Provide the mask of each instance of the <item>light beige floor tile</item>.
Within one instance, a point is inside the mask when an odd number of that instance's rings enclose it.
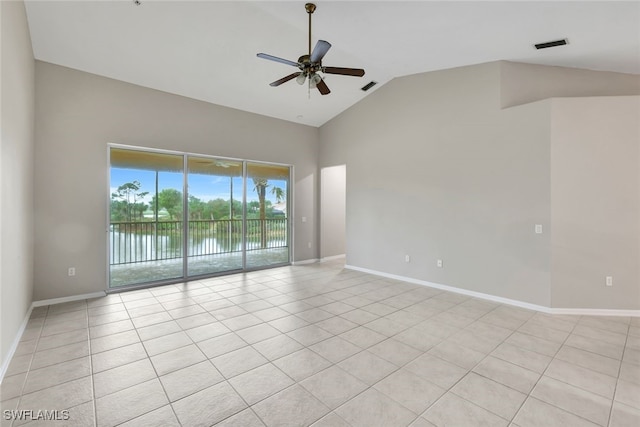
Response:
[[[190,338],[195,342],[199,342],[222,335],[224,335],[231,332],[226,326],[219,322],[215,322],[199,326],[185,331]]]
[[[33,358],[33,354],[25,354],[27,355],[16,356],[12,357],[10,362],[5,373],[5,376],[10,376],[18,374],[27,372],[31,364]]]
[[[217,427],[264,427],[264,423],[259,419],[252,409],[248,408],[226,419],[215,425]]]
[[[143,328],[149,326],[174,320],[166,311],[157,312],[138,317],[132,317],[132,321],[136,328]]]
[[[22,394],[23,387],[27,376],[27,371],[19,374],[4,377],[0,386],[0,401],[12,399],[18,397]]]
[[[273,362],[276,366],[289,376],[295,380],[300,381],[322,370],[331,365],[331,362],[330,362],[314,352],[306,348],[303,349],[278,359]]]
[[[147,358],[147,354],[142,344],[140,343],[130,345],[118,348],[108,351],[91,355],[93,374],[133,362],[139,360]]]
[[[430,382],[405,369],[402,369],[393,373],[373,386],[375,389],[383,393],[410,410],[417,415],[423,412],[441,396],[447,391]]]
[[[342,314],[339,316],[351,322],[361,325],[368,323],[379,318],[379,316],[377,315],[361,309],[356,309]]]
[[[369,385],[373,385],[375,383],[398,369],[397,366],[367,351],[363,351],[346,359],[338,364],[338,366],[352,375]]]
[[[578,366],[556,359],[551,362],[544,375],[591,392],[602,396],[608,399],[612,399],[616,388],[616,378],[612,377]]]
[[[334,315],[338,315],[343,314],[350,311],[354,309],[353,307],[340,301],[334,301],[334,302],[321,306],[320,308]],[[381,315],[380,313],[376,313],[370,310],[367,310],[376,314]],[[362,308],[366,310],[367,309],[364,307]]]
[[[640,385],[640,368],[636,365],[624,362],[622,362],[620,368],[619,378],[625,381],[632,382],[632,383]]]
[[[322,418],[311,425],[311,427],[352,427],[346,421],[336,414],[337,413],[332,412]]]
[[[597,372],[614,377],[618,377],[621,361],[619,360],[607,357],[595,353],[564,345],[559,351],[554,358],[579,366],[590,369]]]
[[[150,380],[156,378],[156,374],[151,363],[148,359],[144,359],[129,364],[120,366],[109,370],[104,371],[94,375],[94,387],[96,399],[124,389]]]
[[[542,426],[549,427],[595,427],[599,425],[552,405],[531,397],[529,397],[524,404],[514,419],[514,423],[520,427],[538,427]]]
[[[240,330],[236,332],[243,340],[250,344],[254,344],[256,343],[283,334],[281,332],[270,325],[265,323],[254,326]]]
[[[149,356],[153,356],[171,350],[189,345],[193,343],[187,334],[183,332],[178,332],[171,334],[148,340],[143,342],[143,344]]]
[[[334,317],[334,314],[328,312],[320,308],[315,307],[309,310],[303,311],[295,314],[299,317],[310,323],[314,323]]]
[[[292,331],[287,333],[287,335],[297,341],[304,346],[309,346],[329,338],[333,336],[333,335],[326,331],[314,325],[310,325]]]
[[[640,369],[640,350],[638,350],[628,347],[626,347],[626,348],[623,355],[623,360],[624,362],[637,365]]]
[[[513,418],[520,407],[525,400],[527,395],[516,390],[481,376],[472,372],[467,375],[450,390],[457,395],[505,419],[509,420]]]
[[[165,375],[169,373],[195,364],[206,360],[206,357],[195,344],[192,344],[187,346],[183,347],[153,356],[150,358],[158,375]]]
[[[337,335],[347,331],[355,328],[359,326],[358,324],[350,321],[339,316],[334,317],[317,323],[315,325],[333,334]]]
[[[142,341],[146,341],[163,336],[183,331],[182,329],[176,321],[170,320],[171,321],[164,322],[157,324],[136,329]]]
[[[336,336],[320,342],[309,347],[312,350],[333,363],[337,363],[361,351],[361,348],[341,338]]]
[[[23,393],[29,393],[57,385],[62,383],[91,375],[90,362],[90,357],[84,357],[64,362],[38,369],[29,370],[24,387]]]
[[[403,366],[419,356],[423,354],[423,352],[405,344],[392,338],[390,338],[367,349],[370,352],[392,363],[397,366]]]
[[[545,371],[552,359],[551,357],[507,343],[503,343],[494,350],[491,355],[524,368],[541,374]]]
[[[448,389],[461,379],[467,372],[467,370],[459,367],[429,354],[424,354],[405,366],[406,369],[443,388]]]
[[[618,380],[616,390],[615,396],[615,400],[626,405],[633,407],[636,409],[640,410],[640,385],[632,383],[622,380]]]
[[[622,345],[613,345],[611,344],[593,340],[587,337],[581,336],[582,335],[571,334],[566,341],[565,344],[566,345],[588,351],[619,360],[622,359],[624,348]]]
[[[294,385],[256,404],[252,408],[265,424],[269,427],[275,426],[282,427],[298,427],[308,426],[329,412],[328,408],[299,385]]]
[[[357,379],[338,367],[334,365],[300,382],[301,385],[329,408],[334,409],[368,388],[368,385]]]
[[[550,327],[544,326],[542,325],[534,319],[529,321],[523,325],[518,329],[519,332],[534,336],[554,342],[563,343],[569,335],[569,332],[557,330]]]
[[[155,303],[155,304],[137,307],[138,308],[129,309],[128,312],[129,316],[133,319],[141,318],[152,314],[161,313],[165,313],[165,309],[160,303]]]
[[[228,381],[250,406],[294,384],[294,381],[286,375],[271,363],[268,363],[259,367],[246,372],[235,377]]]
[[[429,408],[422,416],[423,418],[437,426],[463,426],[486,427],[506,427],[510,422],[476,405],[449,392]]]
[[[404,324],[396,322],[392,320],[385,318],[380,318],[375,320],[364,325],[367,328],[385,336],[386,337],[391,337],[399,333],[408,328],[408,326]]]
[[[245,403],[229,384],[225,381],[188,396],[171,404],[182,426],[209,426],[217,423],[241,411],[248,407]]]
[[[271,361],[275,360],[299,350],[303,348],[301,344],[286,335],[280,335],[254,344],[253,347],[257,350],[264,356]]]
[[[531,396],[589,420],[597,424],[606,425],[608,419],[611,406],[611,400],[570,385],[545,376],[543,376],[538,383],[532,392]]]
[[[100,315],[96,316],[89,316],[88,323],[89,327],[115,322],[127,319],[129,319],[129,314],[125,311],[120,311],[116,312]]]
[[[291,314],[277,307],[271,307],[269,308],[254,312],[253,314],[257,317],[266,322],[278,319],[284,317],[288,316]]]
[[[66,409],[92,400],[92,386],[90,377],[85,377],[74,380],[28,394],[24,394],[20,400],[18,409],[31,410],[42,408]]]
[[[213,358],[222,355],[231,351],[239,349],[248,345],[245,341],[240,338],[236,333],[230,333],[196,343],[197,345],[208,358]]]
[[[276,319],[268,322],[268,324],[274,327],[280,331],[286,333],[309,325],[309,323],[302,319],[294,315],[288,315],[288,316]]]
[[[502,343],[502,339],[485,337],[478,335],[474,332],[465,329],[448,338],[447,340],[463,347],[465,347],[481,353],[487,354],[491,352]],[[439,344],[439,341],[434,344]]]
[[[40,338],[37,342],[37,351],[41,351],[51,349],[70,344],[81,342],[88,340],[88,329],[84,328],[64,333],[43,337]],[[130,326],[130,321],[124,321],[129,323]]]
[[[557,352],[561,346],[561,343],[559,343],[536,337],[527,334],[523,334],[519,332],[515,332],[505,340],[505,342],[516,346],[548,356],[553,357]]]
[[[182,329],[189,329],[204,325],[210,324],[216,322],[216,320],[211,314],[207,313],[202,313],[194,315],[177,319],[176,322]]]
[[[130,420],[151,411],[161,407],[168,403],[166,396],[158,379],[154,379],[149,381],[136,385],[115,393],[96,399],[96,404],[97,424],[99,427],[108,426],[114,426]]]
[[[573,329],[572,334],[583,336],[599,342],[620,346],[624,346],[626,341],[627,332],[625,327],[624,333],[619,333],[605,330],[594,327],[583,325],[585,324],[579,324]]]
[[[90,340],[91,353],[94,354],[120,347],[140,342],[137,331],[133,330],[126,331],[117,333]]]
[[[466,369],[471,369],[481,361],[485,356],[485,354],[459,345],[449,341],[444,341],[439,344],[428,351],[428,353]]]
[[[609,427],[623,427],[636,426],[640,424],[640,410],[627,406],[618,402],[614,402],[612,410],[610,422]]]
[[[221,321],[226,327],[233,331],[235,331],[246,328],[263,323],[261,319],[257,317],[252,314],[246,314],[238,316],[227,319]]]
[[[201,390],[221,382],[225,379],[209,361],[204,361],[159,377],[170,401],[173,402]]]
[[[30,369],[36,369],[74,359],[80,358],[89,355],[89,345],[88,341],[81,341],[83,342],[76,343],[34,353]]]
[[[228,379],[262,365],[269,361],[249,345],[240,349],[229,352],[211,359],[215,367]]]
[[[408,425],[416,418],[415,414],[391,399],[384,394],[374,389],[369,389],[335,410],[336,413],[354,427],[380,427]]]
[[[170,405],[166,405],[159,408],[119,425],[122,427],[137,427],[141,426],[148,427],[181,427]]]
[[[473,372],[526,394],[530,393],[533,388],[540,377],[540,374],[534,372],[494,357],[489,356],[473,369]]]
[[[443,339],[425,334],[418,330],[413,328],[410,328],[394,336],[393,339],[394,339],[410,346],[423,352],[425,352],[429,350],[433,347],[441,343]]]

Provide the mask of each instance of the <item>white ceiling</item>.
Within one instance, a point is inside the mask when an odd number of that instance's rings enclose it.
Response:
[[[307,51],[307,15],[303,1],[177,1],[143,0],[139,7],[131,1],[26,1],[26,7],[35,58],[41,60],[156,89],[238,109],[314,126],[320,126],[393,78],[423,72],[498,60],[506,60],[640,74],[640,2],[584,1],[555,2],[487,1],[317,1],[317,9],[313,16],[313,45],[319,38],[331,42],[333,46],[323,61],[324,65],[364,68],[367,74],[363,78],[327,75],[325,80],[333,93],[323,96],[291,81],[274,89],[269,83],[295,71],[293,67],[257,58],[256,53],[263,52],[295,61]],[[568,46],[536,51],[531,44],[568,37]],[[360,87],[373,79],[380,84],[365,94]]]

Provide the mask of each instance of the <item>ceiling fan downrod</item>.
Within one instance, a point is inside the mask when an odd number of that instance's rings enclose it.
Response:
[[[308,29],[308,54],[310,57],[311,53],[311,39],[312,33],[311,29],[312,19],[312,15],[316,9],[316,5],[312,3],[306,3],[305,6],[305,10],[307,11],[309,18],[308,17],[309,22]]]

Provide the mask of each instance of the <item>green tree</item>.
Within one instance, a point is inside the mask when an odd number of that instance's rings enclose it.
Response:
[[[119,186],[115,192],[111,194],[112,202],[121,202],[116,204],[120,214],[119,216],[124,216],[124,219],[130,222],[134,219],[134,216],[140,212],[139,216],[142,220],[142,213],[146,208],[146,203],[138,202],[150,193],[139,191],[141,187],[141,183],[135,179],[134,181],[125,183]]]
[[[156,206],[158,210],[164,208],[168,213],[171,220],[178,220],[182,219],[182,193],[177,190],[168,188],[170,189],[165,189],[158,193],[156,201],[155,195],[152,201],[152,208],[157,215]]]

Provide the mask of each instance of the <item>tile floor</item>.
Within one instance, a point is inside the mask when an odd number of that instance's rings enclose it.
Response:
[[[2,426],[16,425],[93,426],[312,426],[321,427],[362,426],[546,426],[640,426],[640,318],[550,315],[342,269],[341,261],[295,266],[154,288],[35,309],[2,384]],[[7,421],[5,410],[68,410],[69,420],[44,422]]]

